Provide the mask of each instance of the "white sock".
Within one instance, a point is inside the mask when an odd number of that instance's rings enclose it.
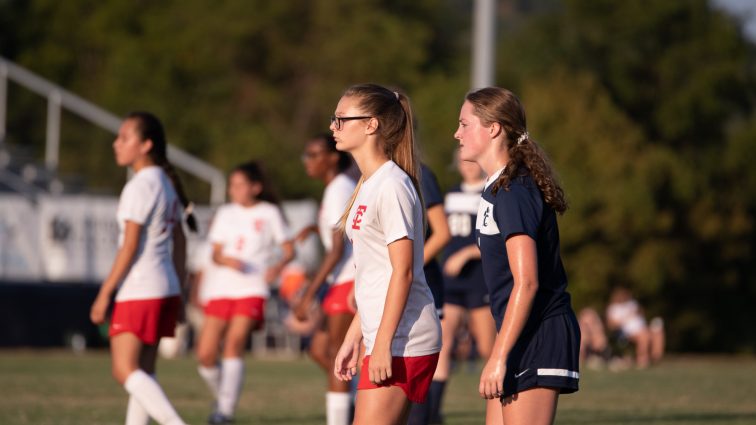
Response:
[[[326,392],[326,407],[327,425],[348,425],[349,421],[351,402],[351,395],[347,392]]]
[[[244,374],[244,367],[242,358],[223,358],[220,372],[221,376],[218,397],[218,412],[224,416],[233,417],[234,411],[239,398]]]
[[[136,370],[129,375],[126,380],[124,386],[126,390],[142,407],[155,421],[162,425],[186,425],[170,403],[160,386],[157,382],[142,370]]]
[[[149,425],[149,415],[145,409],[141,405],[133,396],[129,396],[129,398],[126,416],[125,425]]]
[[[221,379],[221,375],[220,368],[216,366],[207,367],[200,365],[198,369],[199,374],[203,379],[212,393],[214,398],[217,399],[218,397]]]

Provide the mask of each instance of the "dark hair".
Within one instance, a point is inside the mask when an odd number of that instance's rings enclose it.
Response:
[[[539,188],[547,204],[557,212],[562,214],[567,210],[568,206],[563,190],[557,181],[555,173],[547,155],[534,140],[530,138],[527,131],[525,111],[520,101],[515,94],[508,90],[497,87],[487,87],[467,94],[465,98],[474,107],[474,115],[478,117],[483,125],[488,126],[498,122],[505,133],[509,159],[505,169],[494,184],[491,190],[495,193],[501,188],[507,191],[512,180],[521,175],[529,173]]]
[[[377,129],[378,141],[384,154],[393,161],[410,177],[424,210],[424,203],[420,183],[421,168],[418,159],[417,147],[415,142],[413,124],[413,115],[409,98],[398,91],[392,91],[382,86],[375,84],[362,84],[349,87],[342,97],[353,97],[359,99],[359,108],[365,114],[377,119],[379,124]],[[347,218],[364,178],[361,177],[341,221],[342,229],[346,224]],[[423,221],[425,226],[425,211],[423,211]]]
[[[338,153],[338,159],[337,168],[340,173],[349,169],[353,161],[351,155],[344,151],[339,151],[336,147],[336,139],[330,134],[323,133],[315,136],[309,141],[312,142],[319,141],[324,147],[327,152],[332,153]]]
[[[192,232],[197,232],[198,228],[196,219],[191,211],[191,204],[184,191],[183,186],[174,168],[167,159],[167,144],[163,126],[159,119],[151,113],[142,111],[136,111],[128,114],[126,118],[136,121],[136,128],[142,140],[150,140],[152,143],[152,147],[148,154],[151,159],[156,165],[161,167],[170,179],[181,203],[184,208],[185,219],[188,227]]]
[[[256,161],[251,161],[239,165],[234,168],[231,173],[239,172],[243,174],[248,181],[258,183],[263,187],[260,193],[257,197],[258,200],[267,201],[280,207],[280,200],[272,188],[261,164]]]

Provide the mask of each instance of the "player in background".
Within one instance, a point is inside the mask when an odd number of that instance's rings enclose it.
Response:
[[[173,336],[177,321],[182,312],[181,281],[184,277],[185,257],[185,237],[181,223],[183,209],[187,209],[187,224],[191,230],[196,231],[196,223],[181,184],[166,156],[167,145],[163,126],[155,116],[146,112],[133,112],[126,117],[113,144],[116,162],[120,166],[130,168],[135,174],[121,192],[117,213],[119,229],[119,249],[110,272],[103,283],[90,311],[90,318],[95,325],[104,323],[113,294],[116,293],[109,332],[113,376],[130,394],[125,424],[130,425],[146,425],[150,418],[161,424],[179,425],[184,423],[155,379],[155,369],[158,343],[161,337]]]
[[[243,356],[251,331],[261,328],[264,322],[265,303],[270,294],[269,285],[274,282],[284,266],[293,258],[294,252],[288,229],[277,198],[261,168],[255,161],[238,165],[229,175],[228,192],[231,202],[220,207],[213,220],[208,235],[212,248],[212,260],[214,264],[203,277],[203,295],[206,299],[205,318],[197,345],[198,367],[199,374],[207,384],[216,400],[215,408],[207,421],[211,424],[232,423],[244,376]]]
[[[556,215],[567,210],[567,203],[546,155],[527,132],[525,112],[518,98],[508,90],[490,87],[468,93],[460,111],[459,126],[454,136],[459,142],[460,160],[477,162],[488,176],[477,214],[476,233],[481,254],[485,281],[489,291],[492,312],[498,331],[491,354],[481,374],[479,393],[487,400],[487,424],[504,423],[550,424],[554,421],[559,394],[578,391],[580,331],[566,288],[567,280],[560,254],[559,234]]]
[[[318,216],[317,230],[325,250],[325,255],[319,268],[309,284],[305,286],[302,297],[293,310],[299,320],[307,320],[318,293],[325,283],[329,287],[321,305],[325,315],[324,327],[315,333],[326,333],[312,337],[311,352],[325,352],[325,358],[318,361],[318,354],[312,356],[325,370],[328,381],[328,391],[326,395],[326,416],[328,425],[348,425],[351,414],[351,399],[349,383],[339,380],[331,373],[336,354],[354,317],[355,312],[347,299],[354,286],[354,269],[351,245],[345,240],[343,232],[338,226],[357,183],[344,172],[352,165],[352,160],[348,153],[336,150],[336,142],[332,135],[321,135],[310,140],[306,143],[302,159],[306,172],[309,177],[322,181],[326,185]],[[311,230],[306,228],[297,236],[297,240],[304,240]],[[322,348],[316,346],[321,341],[327,345]]]
[[[346,90],[338,103],[330,127],[337,142],[337,149],[351,153],[362,173],[361,178],[341,222],[352,244],[355,268],[355,294],[358,310],[335,360],[334,373],[341,380],[351,380],[356,373],[360,347],[363,341],[366,351],[358,386],[354,424],[397,424],[406,422],[411,402],[424,402],[440,349],[440,326],[432,295],[424,277],[423,267],[424,212],[419,187],[419,172],[409,99],[404,95],[373,84],[353,86]]]
[[[444,292],[444,315],[441,323],[442,327],[443,343],[438,365],[429,391],[430,424],[442,423],[441,407],[443,395],[449,376],[456,336],[459,329],[467,323],[479,355],[484,361],[488,359],[496,333],[495,324],[491,315],[488,291],[484,281],[479,249],[476,242],[475,231],[476,214],[485,182],[485,178],[479,166],[475,162],[461,161],[455,154],[455,163],[463,181],[452,188],[445,196],[444,207],[451,235],[451,241],[446,247],[443,254]]]

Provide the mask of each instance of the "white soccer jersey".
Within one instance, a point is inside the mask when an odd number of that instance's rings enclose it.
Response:
[[[330,251],[333,246],[333,231],[337,229],[341,218],[355,188],[356,184],[352,179],[344,174],[339,174],[329,183],[325,189],[318,217],[318,225],[320,237],[326,251]],[[349,282],[354,280],[354,266],[352,260],[352,247],[349,242],[345,242],[342,257],[332,271],[328,280],[331,285],[337,285]]]
[[[151,166],[141,169],[125,186],[120,197],[117,213],[117,219],[119,227],[119,247],[123,244],[126,220],[142,225],[139,247],[126,277],[121,284],[116,297],[116,301],[162,298],[180,294],[180,284],[172,260],[172,234],[174,225],[180,225],[181,213],[178,197],[170,180],[159,166]]]
[[[289,230],[278,207],[268,202],[259,202],[248,208],[237,204],[227,204],[219,208],[212,222],[208,236],[210,244],[223,244],[223,255],[238,259],[245,263],[245,270],[241,271],[217,264],[207,270],[207,275],[203,280],[203,295],[206,299],[260,297],[269,297],[269,288],[265,278],[265,272],[276,260],[279,245],[290,239]]]
[[[393,339],[391,350],[393,356],[410,357],[423,356],[439,352],[441,347],[441,330],[432,295],[424,277],[423,266],[424,229],[422,206],[416,191],[408,175],[392,161],[388,161],[363,183],[348,216],[346,227],[347,236],[353,242],[353,253],[356,270],[356,298],[367,355],[371,353],[383,312],[392,268],[388,253],[388,244],[407,236],[413,243],[413,280],[405,308]]]

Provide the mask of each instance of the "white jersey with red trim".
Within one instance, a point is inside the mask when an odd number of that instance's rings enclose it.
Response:
[[[180,284],[172,260],[172,233],[175,225],[180,225],[181,213],[178,197],[170,180],[159,166],[151,166],[140,169],[125,186],[121,194],[118,206],[117,215],[119,230],[119,247],[123,244],[126,220],[142,225],[137,251],[127,275],[121,284],[116,297],[116,301],[163,298],[180,294]]]
[[[353,242],[353,254],[356,267],[355,292],[367,354],[371,353],[383,313],[392,269],[388,251],[388,244],[406,237],[413,241],[413,279],[406,304],[392,342],[392,356],[411,357],[428,355],[439,352],[441,347],[441,329],[431,292],[425,280],[423,268],[424,231],[422,206],[418,195],[408,175],[392,161],[388,161],[363,183],[348,216],[346,227],[347,236]]]
[[[338,174],[326,187],[324,193],[318,217],[318,224],[319,234],[326,251],[331,251],[333,244],[334,230],[338,229],[340,220],[350,200],[356,185],[354,180],[344,174]],[[328,282],[333,286],[353,281],[355,276],[351,243],[345,241],[342,257],[329,275]]]
[[[290,239],[289,231],[280,209],[276,205],[261,201],[248,208],[237,204],[227,204],[220,207],[216,213],[209,230],[208,239],[211,244],[221,244],[223,255],[241,260],[245,265],[245,269],[241,271],[225,266],[214,264],[203,277],[203,298],[208,300],[222,298],[269,297],[269,287],[265,279],[265,272],[275,261],[281,244]]]

